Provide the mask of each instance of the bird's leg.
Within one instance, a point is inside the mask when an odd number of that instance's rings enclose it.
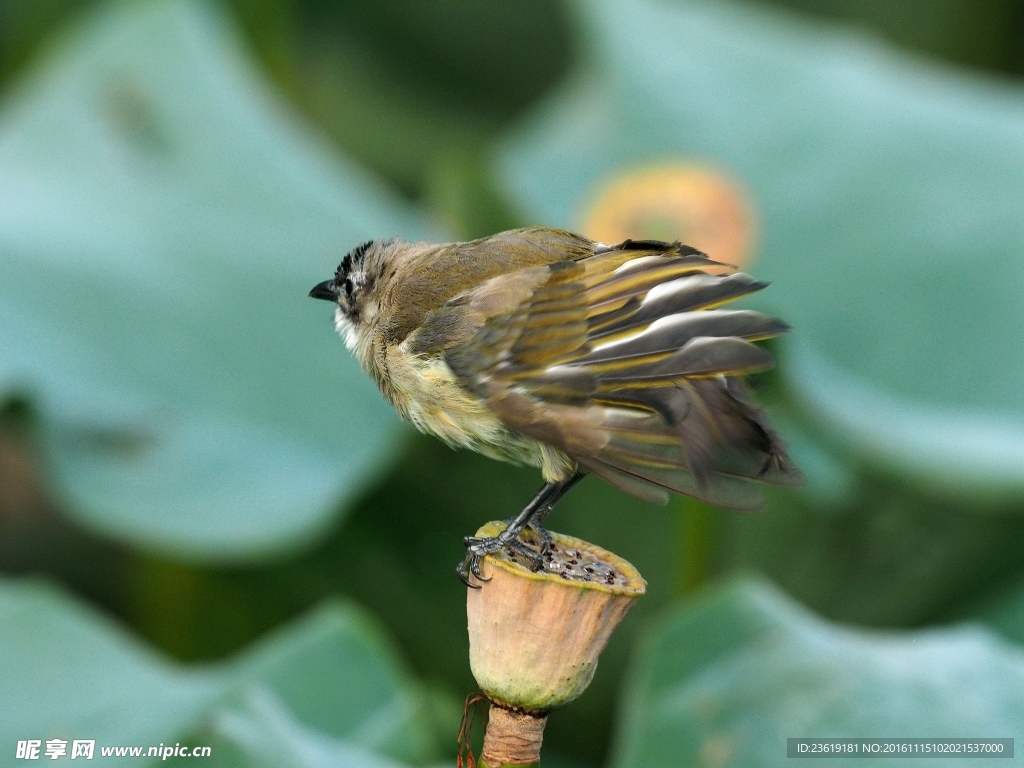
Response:
[[[551,497],[543,507],[537,510],[527,524],[531,528],[537,533],[541,540],[542,544],[540,552],[542,556],[546,555],[552,546],[551,534],[543,527],[543,523],[551,513],[559,500],[583,477],[583,473],[577,472],[561,483]]]
[[[507,547],[521,553],[531,561],[533,570],[539,570],[543,565],[543,555],[550,546],[551,540],[550,534],[539,525],[548,516],[555,504],[583,475],[577,473],[563,481],[546,483],[533,499],[519,514],[512,518],[505,529],[495,537],[481,538],[470,536],[463,539],[468,552],[457,569],[458,576],[467,586],[479,588],[470,581],[470,574],[480,580],[484,580],[479,569],[480,560],[483,556]],[[534,550],[521,541],[519,537],[521,533],[528,525],[538,533],[542,541],[541,553]]]
[[[518,535],[538,510],[546,506],[561,483],[547,482],[531,501],[516,517],[512,518],[505,529],[495,537],[481,538],[470,536],[465,537],[464,542],[467,552],[457,569],[458,576],[468,587],[479,588],[468,579],[471,574],[479,580],[484,581],[479,569],[480,559],[487,554],[497,551],[506,546],[511,546],[520,552],[524,549],[531,551],[532,559],[536,558],[535,565],[540,565],[540,556],[520,541]]]

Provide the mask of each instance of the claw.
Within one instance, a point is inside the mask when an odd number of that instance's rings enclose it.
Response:
[[[484,577],[480,570],[481,558],[491,553],[504,549],[516,551],[528,560],[531,571],[538,572],[544,568],[543,550],[539,552],[523,542],[515,532],[505,529],[493,538],[483,538],[472,536],[465,536],[464,543],[468,552],[458,567],[457,574],[463,583],[472,588],[480,588],[479,584],[472,584],[471,575],[481,582],[489,581],[491,577]],[[547,541],[550,547],[550,534],[537,532],[542,541]]]
[[[489,580],[482,577],[479,571],[478,557],[471,552],[469,552],[456,569],[457,576],[463,584],[469,588],[476,589],[481,589],[480,585],[472,583],[471,579],[469,578],[471,573],[483,582]]]
[[[481,572],[480,567],[480,557],[475,557],[471,565],[471,572],[478,580],[486,582],[490,580],[491,577],[484,577]]]
[[[472,583],[466,574],[463,570],[462,563],[456,569],[457,576],[462,583],[468,588],[477,589],[481,588],[480,586]]]
[[[553,545],[552,537],[549,531],[540,525],[532,522],[529,527],[536,532],[541,541],[540,553],[542,557],[546,556]]]
[[[472,583],[470,576],[471,575],[481,582],[490,581],[490,577],[483,577],[480,568],[480,559],[490,551],[497,551],[492,542],[496,540],[466,536],[464,541],[468,551],[456,570],[459,578],[468,588],[480,589],[480,585]]]
[[[481,581],[487,581],[480,572],[480,558],[504,548],[517,551],[528,559],[532,571],[536,572],[545,568],[544,560],[552,546],[552,536],[541,525],[559,499],[584,476],[578,471],[568,478],[560,481],[549,481],[526,507],[516,516],[508,519],[506,528],[493,538],[465,537],[464,544],[469,551],[457,568],[458,577],[467,587],[480,588],[471,582],[470,575]],[[526,544],[519,536],[527,525],[537,533],[541,543],[539,551]]]

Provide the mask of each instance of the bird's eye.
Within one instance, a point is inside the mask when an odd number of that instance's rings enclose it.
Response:
[[[344,281],[344,287],[345,291],[348,295],[352,295],[353,285],[351,279],[347,278]]]

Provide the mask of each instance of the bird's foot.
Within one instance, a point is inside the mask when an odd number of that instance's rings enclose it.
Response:
[[[488,581],[489,577],[483,577],[480,568],[481,559],[485,556],[506,548],[511,558],[515,561],[517,554],[524,557],[530,570],[535,572],[541,570],[544,564],[544,555],[551,546],[551,535],[541,527],[537,532],[541,549],[537,551],[520,539],[520,532],[507,528],[496,536],[483,538],[471,536],[465,537],[464,542],[467,549],[467,553],[457,568],[457,575],[466,586],[479,589],[479,584],[472,583],[470,576],[474,577],[479,581]]]
[[[548,530],[536,522],[532,522],[527,526],[536,533],[540,540],[540,553],[542,558],[547,557],[553,545],[553,538]]]

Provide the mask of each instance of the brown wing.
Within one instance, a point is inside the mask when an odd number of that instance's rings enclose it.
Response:
[[[705,270],[723,267],[696,250],[677,244],[629,241],[613,247],[600,247],[588,258],[528,268],[490,279],[438,310],[426,325],[448,330],[445,358],[463,387],[486,400],[507,426],[563,450],[581,466],[638,497],[665,502],[671,490],[731,508],[752,509],[763,505],[762,493],[750,480],[792,485],[800,480],[777,436],[749,396],[742,376],[772,367],[771,354],[751,342],[787,331],[782,321],[754,312],[721,310],[718,306],[766,287],[744,274],[711,275]]]

